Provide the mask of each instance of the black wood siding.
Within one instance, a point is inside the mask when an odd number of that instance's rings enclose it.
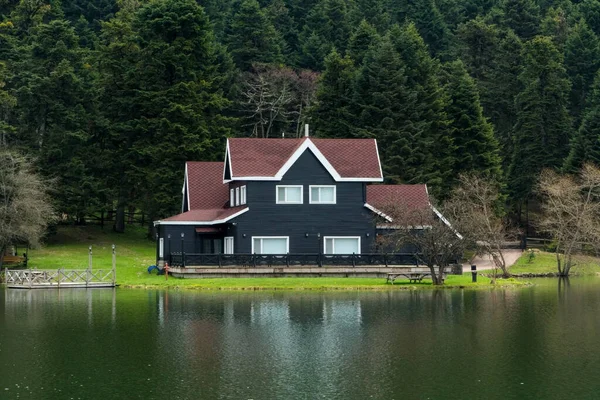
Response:
[[[372,252],[372,243],[375,233],[372,213],[364,207],[365,199],[365,184],[361,182],[336,182],[309,149],[307,150],[288,171],[281,181],[255,181],[247,182],[247,205],[251,210],[231,221],[235,223],[231,230],[234,234],[235,253],[251,253],[252,236],[289,236],[289,253],[316,253],[323,250],[323,236],[361,236],[361,253]],[[303,204],[276,204],[276,185],[303,185]],[[309,204],[309,185],[336,185],[336,204]]]

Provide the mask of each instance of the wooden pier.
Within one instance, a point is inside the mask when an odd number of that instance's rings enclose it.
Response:
[[[112,269],[92,269],[92,251],[90,246],[89,253],[89,261],[87,269],[61,269],[47,270],[29,269],[13,270],[5,269],[5,283],[8,288],[28,289],[61,288],[91,288],[112,287],[116,287],[116,250],[114,244],[112,247]]]

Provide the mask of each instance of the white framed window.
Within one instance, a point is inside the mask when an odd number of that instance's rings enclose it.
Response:
[[[336,237],[328,236],[324,236],[324,254],[360,254],[360,250],[361,238],[358,236],[348,237],[340,236]]]
[[[303,185],[276,185],[276,204],[303,204]]]
[[[274,236],[256,237],[252,236],[252,254],[287,254],[289,251],[289,237],[285,236]]]
[[[164,256],[164,238],[160,238],[159,241],[159,258],[163,258]]]
[[[235,190],[236,206],[239,205],[240,205],[240,189],[238,186]]]
[[[235,194],[235,190],[233,189],[234,188],[230,189],[230,207],[234,207],[235,205],[234,198]]]
[[[225,237],[224,240],[224,254],[234,254],[234,237]]]
[[[309,201],[310,204],[336,204],[336,185],[310,185],[309,188],[310,192]]]
[[[245,186],[241,186],[240,191],[241,203],[242,205],[246,204],[246,186],[244,185]]]

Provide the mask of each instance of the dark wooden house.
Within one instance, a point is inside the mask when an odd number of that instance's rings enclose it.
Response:
[[[391,199],[400,199],[407,204],[416,207],[429,207],[429,202],[426,185],[382,185],[383,178],[376,139],[321,139],[304,137],[300,139],[278,139],[234,138],[228,139],[223,162],[188,162],[185,167],[182,202],[182,213],[156,222],[158,230],[157,247],[157,259],[168,259],[170,253],[237,254],[285,254],[289,253],[354,254],[374,252],[377,232],[376,217],[387,218],[378,208]]]

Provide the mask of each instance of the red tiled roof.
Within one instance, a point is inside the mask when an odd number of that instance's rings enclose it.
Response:
[[[382,178],[377,146],[375,139],[311,139],[316,146],[340,175],[342,178]]]
[[[205,210],[214,209],[222,209],[228,204],[229,196],[228,185],[223,183],[223,176],[224,162],[187,162],[188,183],[189,197],[189,209],[194,210],[201,209]]]
[[[230,153],[232,176],[274,177],[284,164],[292,155],[296,149],[300,146],[303,139],[268,139],[246,138],[230,138],[228,141]]]
[[[192,210],[164,219],[160,222],[200,222],[198,223],[207,222],[220,221],[248,208],[245,206],[240,206],[226,209],[200,209]]]
[[[342,178],[369,178],[378,179],[382,178],[376,143],[375,139],[318,139],[310,138],[290,139],[230,138],[228,142],[232,173],[233,177],[274,177],[295,152],[305,141],[310,140],[323,155],[340,176]]]
[[[429,197],[427,191],[426,185],[422,184],[410,185],[367,185],[367,204],[381,211],[389,207],[391,204],[400,205],[410,211],[423,209],[429,207]]]

